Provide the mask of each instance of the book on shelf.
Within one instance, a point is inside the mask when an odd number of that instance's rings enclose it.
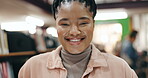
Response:
[[[0,54],[8,54],[9,52],[8,46],[7,33],[3,30],[0,28]]]
[[[8,70],[7,68],[8,72],[8,78],[14,78],[14,74],[12,66],[9,62],[5,62],[7,63]]]
[[[44,51],[47,51],[46,45],[43,38],[43,33],[42,35],[43,32],[41,28],[37,28],[37,32],[34,36],[34,39],[36,43],[36,47],[39,52],[42,51],[40,52]]]
[[[9,62],[1,62],[0,65],[0,78],[14,78],[13,70],[12,67]]]
[[[2,32],[1,27],[0,25],[0,54],[2,54],[2,49],[1,38],[1,30]],[[1,77],[0,76],[0,78],[1,78]]]
[[[2,66],[0,62],[0,78],[2,78]]]

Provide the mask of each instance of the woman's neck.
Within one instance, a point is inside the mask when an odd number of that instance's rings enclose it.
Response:
[[[70,64],[74,64],[82,60],[88,55],[90,55],[92,49],[91,48],[91,44],[86,50],[78,54],[72,54],[68,52],[65,50],[63,49],[65,48],[62,48],[61,53],[61,57],[63,61]]]

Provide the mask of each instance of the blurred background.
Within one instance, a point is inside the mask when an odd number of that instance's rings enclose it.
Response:
[[[31,51],[35,51],[37,54],[42,52],[46,52],[57,47],[57,46],[61,44],[58,42],[57,35],[55,27],[55,21],[53,17],[51,8],[53,0],[0,0],[0,78],[17,78],[18,71],[19,69],[27,58],[22,55],[21,54],[21,59],[23,56],[23,62],[22,59],[18,61],[18,55],[14,55],[12,56],[9,54],[13,53],[26,52]],[[92,42],[96,45],[97,48],[104,52],[108,53],[113,54],[124,59],[121,52],[123,48],[123,43],[126,39],[130,39],[129,38],[130,33],[134,30],[138,31],[138,33],[135,40],[132,44],[132,46],[137,56],[137,57],[133,59],[136,59],[136,68],[133,68],[136,72],[138,74],[139,78],[148,78],[148,54],[147,56],[148,50],[148,0],[96,0],[97,6],[97,14],[95,18],[95,26],[93,40]],[[8,66],[10,69],[6,71],[10,71],[9,73],[5,73],[1,70],[3,70],[5,66]],[[131,63],[130,63],[125,59],[129,64],[131,67]],[[135,56],[131,53],[131,57]],[[9,60],[12,59],[14,60]]]

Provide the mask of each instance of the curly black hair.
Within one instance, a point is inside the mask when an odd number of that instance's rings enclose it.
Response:
[[[93,20],[96,14],[97,5],[96,4],[94,0],[54,0],[53,2],[52,9],[54,17],[54,19],[56,19],[55,14],[58,12],[57,7],[60,7],[62,5],[60,4],[66,2],[79,1],[81,3],[85,3],[85,7],[89,7],[89,11],[92,12],[93,12]]]

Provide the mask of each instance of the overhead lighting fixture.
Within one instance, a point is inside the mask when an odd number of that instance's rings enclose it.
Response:
[[[57,30],[55,27],[50,27],[46,29],[46,31],[49,35],[50,34],[55,37],[58,37]]]
[[[44,21],[40,19],[30,16],[27,16],[26,18],[26,22],[37,26],[43,26],[44,25]]]
[[[36,29],[30,29],[29,32],[31,34],[35,34],[36,33]]]
[[[97,20],[106,20],[119,19],[126,19],[128,16],[127,12],[123,11],[110,10],[108,11],[97,11],[97,13],[94,19]]]
[[[36,26],[34,25],[29,24],[25,22],[4,22],[6,23],[1,23],[1,29],[8,31],[27,31],[31,30],[36,29]]]

